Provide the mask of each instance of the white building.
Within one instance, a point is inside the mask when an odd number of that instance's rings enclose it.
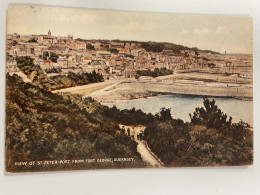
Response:
[[[75,46],[77,50],[86,50],[86,43],[84,42],[75,42]]]

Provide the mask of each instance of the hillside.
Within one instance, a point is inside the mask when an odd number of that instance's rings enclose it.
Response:
[[[39,65],[35,65],[30,57],[17,57],[17,65],[20,70],[31,80],[33,84],[45,89],[52,90],[83,85],[90,84],[88,83],[103,82],[104,80],[102,74],[97,73],[94,71],[90,73],[84,73],[76,74],[72,72],[70,72],[66,75],[60,75],[49,78],[46,73],[41,69]]]
[[[253,132],[248,124],[243,122],[237,123],[232,123],[232,117],[228,118],[216,104],[214,100],[204,99],[204,107],[198,108],[190,115],[191,121],[185,123],[179,119],[173,119],[170,109],[162,108],[160,112],[154,115],[150,113],[148,114],[134,108],[130,110],[120,110],[115,107],[109,108],[100,104],[92,98],[83,98],[79,95],[65,94],[55,94],[50,91],[60,84],[51,79],[37,66],[28,58],[18,62],[18,67],[31,79],[33,83],[26,83],[17,75],[6,75],[6,171],[11,172],[83,169],[107,168],[146,167],[137,150],[137,143],[132,140],[124,134],[120,133],[119,124],[136,126],[141,125],[146,127],[143,137],[149,147],[164,164],[169,167],[184,166],[215,166],[238,165],[248,165],[253,163]],[[22,162],[66,160],[107,159],[112,158],[130,158],[135,160],[125,162],[79,163],[60,164],[36,165],[16,166],[15,162]],[[82,82],[81,76],[73,79],[75,81]],[[85,77],[86,84],[90,81]],[[74,78],[72,74],[68,79]]]
[[[82,100],[81,96],[64,94],[54,94],[47,90],[39,87],[30,83],[24,83],[21,78],[15,75],[10,77],[7,73],[6,80],[6,169],[8,172],[33,171],[56,170],[84,169],[97,168],[108,168],[143,167],[144,165],[139,155],[136,151],[136,143],[125,135],[118,133],[119,128],[117,122],[112,118],[96,113],[96,109],[101,105],[92,99],[86,99]],[[119,157],[134,158],[134,162],[95,163],[54,165],[48,166],[41,165],[39,166],[15,166],[15,162],[26,161],[43,161],[73,159],[90,159],[117,158]]]

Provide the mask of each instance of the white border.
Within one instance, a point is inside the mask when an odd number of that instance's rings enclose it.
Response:
[[[1,112],[0,123],[1,127],[0,136],[0,194],[23,194],[27,195],[38,194],[131,194],[197,194],[202,195],[221,194],[252,195],[260,194],[260,133],[259,135],[260,122],[259,118],[260,114],[260,81],[259,77],[260,69],[260,1],[256,0],[195,0],[87,0],[16,0],[0,0],[0,76],[0,89],[1,99],[0,104]],[[4,103],[5,83],[5,53],[6,15],[7,7],[9,3],[16,4],[25,4],[44,5],[68,7],[80,7],[106,9],[113,9],[137,11],[167,12],[174,13],[184,13],[234,15],[250,15],[254,20],[254,108],[255,156],[254,165],[247,168],[228,167],[224,168],[180,168],[158,169],[138,169],[116,170],[98,170],[67,172],[37,173],[5,175],[4,170],[4,112],[5,107]]]

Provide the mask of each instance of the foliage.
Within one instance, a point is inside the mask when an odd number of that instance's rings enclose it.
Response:
[[[171,109],[169,108],[167,109],[163,107],[164,108],[161,108],[160,112],[156,114],[156,115],[160,121],[165,121],[172,120],[171,111]]]
[[[55,63],[57,63],[57,59],[59,58],[59,55],[53,52],[50,52],[50,55],[49,60],[50,60]]]
[[[164,48],[164,44],[160,43],[152,42],[143,42],[141,45],[142,49],[143,48],[148,52],[162,52]]]
[[[192,116],[190,113],[191,123],[193,124],[200,125],[204,125],[208,128],[214,128],[212,127],[219,128],[225,125],[230,126],[232,121],[232,117],[231,116],[227,122],[227,115],[222,112],[215,103],[215,102],[214,98],[211,102],[209,99],[205,98],[204,97],[203,105],[204,103],[204,107],[197,107],[194,112]]]
[[[173,74],[173,70],[168,69],[164,68],[155,68],[154,71],[148,70],[137,70],[136,74],[138,79],[141,76],[150,76],[155,77],[168,75]]]
[[[12,46],[15,46],[19,43],[15,40],[13,40],[11,43]]]
[[[41,88],[47,88],[52,90],[57,88],[57,83],[50,79],[43,71],[40,67],[41,66],[37,65],[34,64],[32,59],[28,57],[20,57],[16,59],[17,61],[17,65],[18,67],[32,82],[33,83]]]
[[[229,117],[228,121],[227,119],[227,115],[222,112],[215,103],[215,99],[211,100],[204,98],[203,105],[204,103],[204,107],[197,107],[194,112],[192,116],[190,113],[191,123],[191,124],[198,125],[202,125],[207,127],[208,128],[214,128],[220,133],[227,137],[231,137],[231,138],[240,142],[244,142],[244,139],[249,138],[252,134],[250,130],[250,126],[249,124],[242,121],[238,123],[232,123],[232,117]]]
[[[86,45],[86,48],[89,50],[95,50],[94,46],[93,45],[89,43],[89,44]]]
[[[46,60],[47,60],[49,56],[49,52],[45,51],[43,53],[43,59]]]
[[[53,68],[51,69],[46,69],[45,72],[48,73],[61,73],[62,72],[61,68]]]
[[[191,117],[191,123],[184,123],[180,120],[171,119],[164,121],[156,121],[152,124],[148,125],[145,131],[144,139],[146,139],[151,150],[168,166],[211,166],[222,165],[220,166],[229,165],[247,165],[252,163],[253,159],[253,142],[252,133],[248,124],[242,121],[238,123],[232,123],[232,117],[227,122],[227,115],[222,112],[215,103],[215,100],[204,99],[204,108],[196,108],[194,113]]]
[[[57,83],[61,85],[61,88],[73,86],[88,85],[86,84],[97,82],[103,82],[104,80],[102,74],[94,72],[96,71],[94,70],[90,73],[78,73],[78,74],[71,72],[67,72],[69,73],[65,76],[66,75],[60,75],[52,77],[52,81],[53,80]]]
[[[134,56],[131,54],[126,54],[126,58],[127,57],[134,59]]]
[[[94,112],[101,105],[92,99],[82,99],[80,95],[58,94],[54,94],[47,90],[30,83],[24,83],[20,77],[7,74],[6,79],[6,165],[7,171],[25,171],[62,170],[94,168],[131,167],[140,167],[144,166],[139,155],[136,151],[136,143],[125,135],[116,133],[119,128],[117,123],[106,116]],[[113,163],[100,163],[60,165],[23,167],[14,166],[14,162],[22,161],[59,160],[70,159],[113,158],[130,157],[135,159],[135,162]]]
[[[37,40],[34,38],[30,38],[32,39],[28,40],[28,43],[37,43]]]
[[[143,48],[148,52],[162,52],[164,49],[171,50],[175,53],[179,54],[181,50],[191,50],[195,51],[195,53],[197,56],[199,51],[204,52],[215,54],[219,54],[220,53],[209,50],[199,50],[198,48],[194,47],[195,48],[190,48],[185,46],[172,43],[167,43],[149,42],[141,42],[141,47]]]
[[[84,85],[95,82],[100,82],[104,81],[103,75],[94,71],[90,73],[81,73],[77,74],[72,72],[69,72],[67,76],[63,75],[60,75],[49,78],[46,74],[47,73],[56,73],[54,72],[60,73],[61,69],[56,69],[46,70],[44,73],[43,70],[37,65],[33,64],[33,60],[31,58],[27,57],[20,57],[16,59],[18,68],[31,80],[32,80],[32,83],[42,88],[46,88],[50,90],[61,89],[61,88],[72,87],[79,85]]]
[[[130,110],[125,109],[123,110],[119,110],[114,106],[111,108],[105,107],[99,108],[99,110],[100,114],[111,117],[112,118],[119,123],[127,125],[143,125],[145,126],[157,119],[157,117],[155,117],[150,113],[147,114],[142,111],[143,110],[133,108]]]
[[[45,51],[44,53],[43,51],[43,59],[46,60],[48,59],[52,61],[53,62],[57,63],[57,59],[59,58],[59,55],[53,52],[50,52],[50,55],[49,52]]]
[[[202,52],[214,54],[219,54],[221,53],[210,50],[201,50]]]
[[[118,54],[119,52],[116,48],[112,48],[111,47],[110,52],[114,54]]]
[[[253,159],[253,135],[248,124],[241,121],[238,123],[231,123],[231,119],[227,120],[226,114],[222,113],[219,108],[215,105],[215,100],[209,101],[208,99],[204,99],[204,103],[206,106],[199,116],[199,122],[195,116],[191,123],[185,123],[181,120],[172,118],[170,109],[162,108],[160,112],[154,115],[150,113],[146,114],[142,110],[134,108],[130,110],[118,110],[115,106],[111,108],[103,107],[97,110],[104,116],[109,116],[119,123],[129,125],[141,125],[146,126],[144,137],[150,148],[161,160],[166,166],[208,166],[243,165],[247,165],[252,163]],[[195,113],[198,113],[198,108],[196,108]]]

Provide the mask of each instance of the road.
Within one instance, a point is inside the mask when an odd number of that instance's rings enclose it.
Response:
[[[116,81],[118,82],[106,83],[107,84],[112,84],[104,88],[93,92],[85,96],[90,96],[94,98],[97,96],[98,96],[98,97],[104,93],[104,91],[106,91],[110,89],[111,89],[117,85],[121,83],[121,81]]]
[[[85,89],[97,87],[105,85],[114,84],[118,82],[118,80],[107,80],[103,82],[93,83],[85,85],[73,87],[65,88],[57,90],[51,91],[54,93],[61,92],[65,93],[63,92],[71,92],[80,90],[84,90]]]
[[[138,144],[137,146],[137,150],[141,155],[142,160],[148,163],[153,167],[162,168],[164,167],[163,163],[161,163],[158,157],[153,153],[152,153],[147,144],[145,141],[135,140]]]
[[[134,129],[134,133],[131,135],[133,136],[132,138],[137,144],[137,152],[140,153],[142,160],[147,163],[152,167],[156,167],[163,168],[164,166],[163,164],[157,156],[152,152],[148,146],[146,141],[144,140],[139,140],[138,141],[137,136],[140,131],[143,134],[146,127],[141,125],[137,126],[128,126],[123,124],[119,124],[120,130],[125,129],[123,133],[127,135],[127,129],[131,130]]]

